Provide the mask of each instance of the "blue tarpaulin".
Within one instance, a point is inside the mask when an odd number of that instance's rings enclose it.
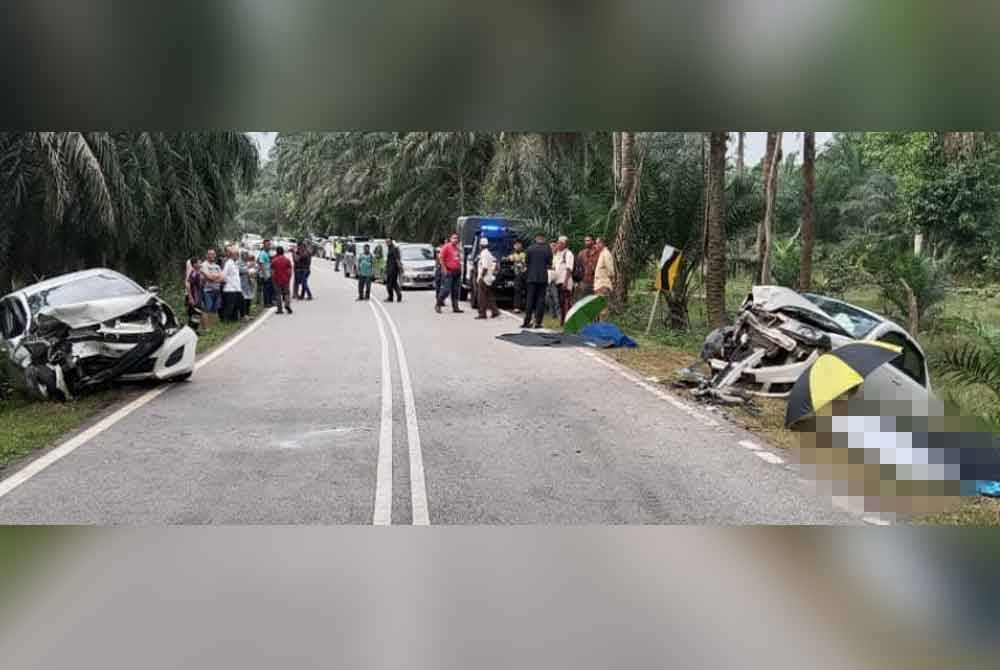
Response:
[[[982,495],[993,497],[1000,497],[1000,481],[985,481],[981,480],[976,483],[977,492]]]
[[[578,334],[587,340],[593,342],[598,346],[603,348],[614,347],[634,348],[638,346],[636,342],[624,334],[615,324],[606,322],[596,322],[586,326],[580,330]]]

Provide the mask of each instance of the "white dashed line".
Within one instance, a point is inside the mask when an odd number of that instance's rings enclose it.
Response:
[[[752,452],[759,458],[768,463],[776,465],[780,465],[785,463],[784,459],[777,455],[770,452],[761,450]]]
[[[891,521],[874,516],[866,516],[862,518],[864,522],[871,525],[882,526],[887,526],[891,525]]]
[[[168,382],[143,394],[87,429],[30,462],[22,469],[0,482],[0,499],[16,488],[116,424],[138,409],[147,404],[171,388]],[[209,364],[229,350],[255,330],[275,312],[272,308],[262,315],[248,327],[197,362],[194,367],[196,371]]]
[[[763,448],[758,445],[748,440],[743,440],[738,443],[740,446],[750,450],[757,451],[761,450]]]

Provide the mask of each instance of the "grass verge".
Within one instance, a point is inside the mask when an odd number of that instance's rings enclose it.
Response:
[[[3,428],[0,438],[0,474],[12,463],[53,443],[67,433],[83,425],[135,393],[135,388],[124,385],[91,394],[70,402],[63,403],[32,400],[16,390],[10,397],[0,401],[0,424]],[[217,346],[257,318],[261,312],[255,307],[251,321],[235,323],[220,323],[209,331],[200,334],[196,351],[201,355]]]

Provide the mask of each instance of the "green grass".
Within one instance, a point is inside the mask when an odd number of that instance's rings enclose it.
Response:
[[[17,390],[0,402],[0,425],[4,426],[0,439],[0,471],[12,462],[53,443],[67,433],[83,425],[130,395],[130,386],[124,385],[95,393],[65,403],[31,400]],[[207,352],[246,326],[248,322],[236,323],[220,323],[210,330],[201,332],[196,349],[199,354]],[[261,313],[255,306],[253,314],[254,318]]]

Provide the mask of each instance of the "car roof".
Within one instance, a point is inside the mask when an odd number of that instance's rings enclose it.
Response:
[[[95,268],[86,270],[74,272],[57,276],[22,288],[9,294],[27,296],[42,291],[48,290],[64,284],[94,276],[103,275],[110,275],[127,281],[138,286],[138,284],[126,276],[113,270],[105,268]]]

